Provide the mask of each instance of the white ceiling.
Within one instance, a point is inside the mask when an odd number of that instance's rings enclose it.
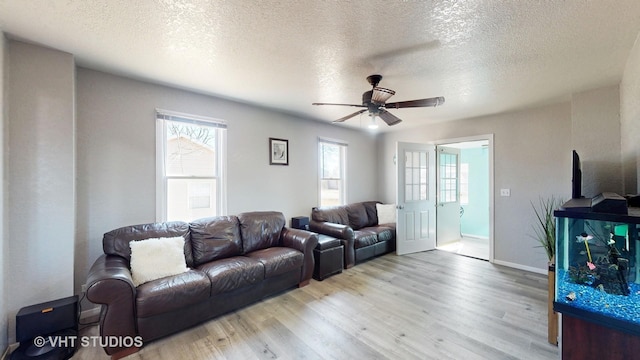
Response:
[[[382,126],[379,130],[404,129],[418,125],[485,115],[567,100],[572,93],[619,83],[630,50],[640,30],[640,0],[563,0],[403,1],[381,0],[357,1],[300,0],[280,1],[218,0],[101,0],[0,0],[0,28],[10,37],[39,43],[74,54],[78,65],[268,107],[327,122],[354,112],[357,108],[310,105],[315,102],[361,103],[361,94],[371,88],[364,78],[376,72],[385,76],[379,86],[395,89],[396,94],[389,102],[441,96],[446,98],[445,104],[436,108],[399,109],[390,111],[405,121],[393,127]],[[363,114],[337,126],[365,126],[368,118]]]

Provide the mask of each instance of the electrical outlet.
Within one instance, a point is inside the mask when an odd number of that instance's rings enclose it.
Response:
[[[86,292],[87,286],[86,284],[82,284],[81,287],[81,291],[82,293]]]
[[[510,195],[510,189],[501,189],[500,192],[501,196],[505,197],[509,197]]]

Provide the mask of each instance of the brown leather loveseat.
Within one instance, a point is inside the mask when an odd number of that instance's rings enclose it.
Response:
[[[139,337],[145,343],[189,327],[295,286],[304,286],[310,282],[314,266],[313,250],[317,243],[317,235],[303,230],[286,228],[284,214],[277,212],[250,212],[232,216],[224,216],[202,219],[191,222],[167,222],[123,227],[104,234],[103,241],[104,254],[97,259],[90,270],[87,281],[87,297],[91,302],[102,305],[100,320],[100,334],[103,338],[120,340],[104,346],[106,353],[115,357],[125,356],[138,350],[140,345],[122,339]],[[182,273],[154,280],[134,286],[130,269],[131,250],[129,242],[153,238],[171,238],[179,236],[184,237],[184,254],[188,270]]]
[[[376,205],[382,203],[375,201],[367,201],[346,205],[330,207],[316,207],[312,209],[309,230],[340,239],[344,248],[344,267],[349,268],[356,264],[376,256],[396,250],[396,223],[378,224],[378,217]]]

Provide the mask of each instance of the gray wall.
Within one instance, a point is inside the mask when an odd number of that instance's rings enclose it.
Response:
[[[624,180],[624,188],[625,192],[635,194],[640,193],[640,185],[638,182],[638,177],[640,157],[640,121],[640,33],[637,39],[628,59],[620,86],[620,107],[621,129],[621,145]]]
[[[573,147],[579,154],[581,161],[583,176],[582,196],[593,197],[603,192],[613,192],[624,195],[621,158],[620,129],[620,106],[619,85],[607,87],[574,94],[571,101],[572,105],[572,129],[571,140]]]
[[[227,189],[229,214],[259,210],[275,210],[283,212],[287,220],[294,216],[309,215],[312,207],[318,204],[318,183],[317,140],[319,136],[343,140],[348,143],[347,158],[348,202],[377,199],[377,180],[376,139],[368,133],[299,118],[277,112],[181,90],[147,83],[78,67],[77,72],[77,175],[78,179],[77,234],[75,262],[75,288],[77,292],[84,282],[91,263],[102,253],[102,235],[109,230],[126,225],[155,221],[155,107],[163,109],[222,119],[228,121],[228,166]],[[269,166],[268,137],[289,139],[289,166]]]
[[[9,41],[8,54],[9,67],[8,96],[8,158],[8,238],[13,240],[8,243],[8,271],[4,274],[9,281],[7,288],[10,340],[15,338],[15,314],[21,307],[73,295],[75,210],[75,124],[74,120],[75,68],[73,55],[15,41]]]

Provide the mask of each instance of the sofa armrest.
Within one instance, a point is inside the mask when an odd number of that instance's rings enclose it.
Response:
[[[317,234],[304,230],[287,228],[283,228],[281,235],[282,237],[282,245],[288,247],[301,251],[304,255],[304,261],[300,283],[300,287],[307,285],[312,277],[314,268],[314,262],[313,249],[317,246],[318,240]]]
[[[311,220],[309,226],[309,230],[322,234],[330,236],[341,239],[354,239],[354,233],[353,229],[349,226],[335,223],[327,222],[322,222]]]
[[[344,265],[345,269],[352,268],[355,264],[355,236],[354,231],[350,226],[334,223],[311,220],[308,228],[312,231],[340,239],[344,249]]]
[[[129,337],[134,338],[137,334],[135,322],[135,305],[136,289],[133,283],[127,260],[119,256],[102,254],[93,264],[88,274],[86,295],[88,300],[94,303],[103,305],[100,318],[100,336],[106,336]],[[104,347],[105,353],[112,355],[130,349],[119,347]]]

